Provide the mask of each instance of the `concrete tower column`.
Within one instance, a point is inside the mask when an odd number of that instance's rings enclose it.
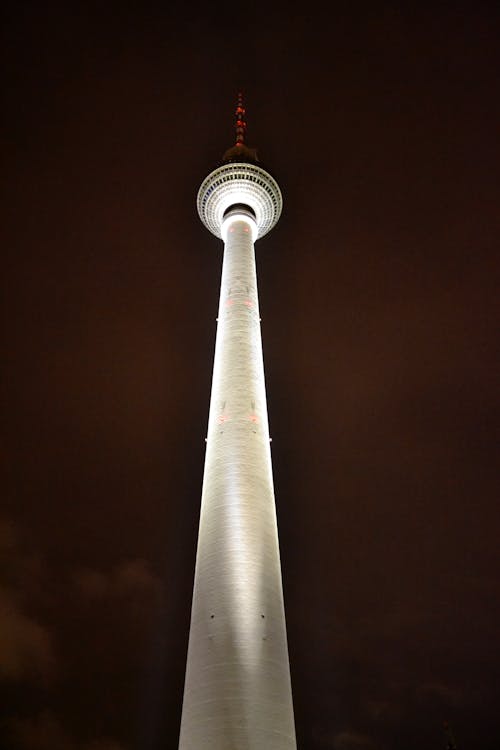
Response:
[[[281,210],[281,194],[275,180],[257,164],[241,161],[224,164],[203,182],[197,199],[201,220],[224,241],[224,251],[196,565],[179,748],[183,750],[295,750],[296,746],[268,425],[254,247],[254,241],[275,225]]]

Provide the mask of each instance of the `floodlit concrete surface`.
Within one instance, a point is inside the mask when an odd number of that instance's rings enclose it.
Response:
[[[294,750],[296,746],[272,471],[253,239],[259,235],[258,221],[243,212],[230,212],[220,229],[225,242],[204,475],[192,611],[179,748],[185,750]]]

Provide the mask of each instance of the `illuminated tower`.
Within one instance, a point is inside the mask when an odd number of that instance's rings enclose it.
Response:
[[[296,750],[295,734],[272,471],[254,251],[254,242],[272,229],[281,214],[282,198],[277,182],[258,164],[255,151],[245,146],[245,112],[240,94],[236,111],[236,144],[224,154],[222,165],[210,173],[199,188],[197,205],[201,220],[210,231],[224,241],[224,251],[195,576],[179,746],[180,750]]]

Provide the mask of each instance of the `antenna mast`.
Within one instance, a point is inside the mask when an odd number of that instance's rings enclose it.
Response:
[[[238,100],[235,112],[236,120],[236,146],[243,146],[244,144],[245,130],[246,132],[247,125],[245,117],[245,109],[243,105],[243,96],[240,91],[238,94]]]

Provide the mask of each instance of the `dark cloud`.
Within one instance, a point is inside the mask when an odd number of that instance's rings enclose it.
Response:
[[[55,716],[49,712],[45,712],[35,717],[22,720],[12,720],[10,726],[11,734],[16,747],[24,749],[31,748],[34,750],[73,750],[74,744]]]
[[[0,521],[0,563],[3,571],[4,585],[0,587],[0,681],[20,681],[24,680],[45,683],[53,679],[56,669],[56,662],[52,637],[46,624],[33,614],[29,595],[40,583],[43,578],[41,561],[38,557],[23,553],[20,549],[14,524],[3,517]]]
[[[375,744],[370,738],[365,735],[354,731],[347,730],[337,734],[333,739],[331,747],[335,750],[375,750],[377,746]]]
[[[111,739],[104,738],[100,739],[94,740],[82,746],[82,750],[125,750],[125,746]]]
[[[110,738],[100,738],[85,742],[76,741],[63,727],[57,716],[48,711],[42,713],[35,717],[21,720],[11,720],[10,725],[10,734],[15,750],[126,750],[124,745]]]
[[[23,613],[13,593],[0,588],[0,680],[41,680],[45,682],[53,677],[55,664],[51,637],[47,629],[33,618]]]
[[[111,571],[106,572],[85,568],[79,568],[74,574],[74,581],[77,589],[86,597],[97,599],[105,597],[119,597],[149,595],[161,595],[162,581],[150,571],[148,562],[142,559],[126,560],[116,565]]]

